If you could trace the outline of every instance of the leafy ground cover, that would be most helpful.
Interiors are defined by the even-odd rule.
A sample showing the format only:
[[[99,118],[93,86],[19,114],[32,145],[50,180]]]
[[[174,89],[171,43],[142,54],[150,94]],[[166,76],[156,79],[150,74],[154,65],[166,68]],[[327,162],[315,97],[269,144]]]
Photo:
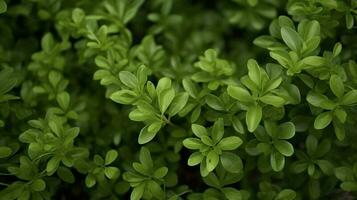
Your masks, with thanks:
[[[352,0],[226,0],[219,1],[176,0],[0,0],[0,199],[9,200],[75,199],[188,200],[249,200],[355,199],[357,195],[357,91],[356,36],[357,2]]]

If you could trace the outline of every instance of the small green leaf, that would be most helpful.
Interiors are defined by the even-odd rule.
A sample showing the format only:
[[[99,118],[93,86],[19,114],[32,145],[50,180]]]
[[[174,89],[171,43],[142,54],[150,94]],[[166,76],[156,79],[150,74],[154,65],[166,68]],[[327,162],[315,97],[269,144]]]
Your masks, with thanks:
[[[214,151],[212,150],[207,154],[206,159],[206,168],[208,172],[210,172],[214,170],[218,164],[219,160],[219,155]]]
[[[51,174],[55,171],[56,171],[60,163],[60,159],[57,157],[52,157],[47,163],[46,167],[46,171]]]
[[[189,158],[187,163],[188,163],[189,166],[193,166],[197,165],[202,162],[202,161],[204,157],[204,155],[202,153],[198,152],[193,152],[195,153],[191,154]]]
[[[61,93],[57,95],[57,101],[59,105],[63,110],[67,110],[69,108],[70,98],[69,94],[66,92],[61,92]]]
[[[207,136],[208,134],[206,128],[201,125],[196,124],[192,124],[191,128],[193,132],[196,136],[200,138],[205,135]]]
[[[151,132],[148,130],[149,126],[144,126],[146,127],[142,128],[139,134],[138,141],[139,144],[144,144],[149,142],[156,136],[157,132]]]
[[[165,113],[166,110],[169,106],[173,100],[175,96],[175,90],[172,88],[165,90],[158,94],[159,98],[159,104],[161,113]]]
[[[213,140],[214,143],[218,143],[222,138],[224,134],[224,125],[223,118],[219,118],[214,124],[212,128],[211,136]]]
[[[140,200],[142,197],[144,193],[146,186],[146,184],[144,183],[140,183],[138,186],[134,187],[134,188],[130,196],[130,200]]]
[[[334,173],[335,171],[335,175],[339,180],[344,181],[353,181],[354,179],[354,177],[352,169],[348,167],[337,167],[339,168],[335,168]]]
[[[242,172],[243,168],[243,164],[241,158],[237,155],[233,153],[229,152],[223,152],[221,156],[220,155],[220,160],[222,164],[222,165],[228,172],[233,173],[237,173]]]
[[[73,174],[68,168],[64,167],[59,167],[57,170],[57,174],[59,178],[65,182],[69,183],[73,183],[75,182],[75,178]]]
[[[109,150],[106,154],[105,161],[105,165],[108,165],[115,161],[118,155],[118,152],[115,150]]]
[[[46,182],[42,179],[36,179],[36,180],[32,182],[31,187],[32,190],[39,192],[45,190],[46,186]]]
[[[318,142],[316,138],[314,137],[316,136],[310,135],[309,135],[306,140],[306,148],[308,155],[313,156],[314,156],[314,155],[316,151],[318,146]]]
[[[177,95],[176,95],[171,104],[169,109],[168,114],[171,116],[173,116],[180,112],[185,106],[187,102],[189,97],[188,93],[181,93]]]
[[[224,111],[225,109],[224,104],[221,99],[214,95],[210,94],[206,96],[206,102],[208,105],[209,106],[214,109],[220,111]]]
[[[300,51],[300,50],[302,47],[302,39],[298,33],[293,29],[290,27],[289,27],[286,26],[281,28],[281,34],[282,38],[287,46],[292,50],[295,51]]]
[[[185,90],[191,97],[196,98],[198,94],[198,91],[196,87],[193,82],[189,79],[183,79],[182,83]]]
[[[0,14],[6,12],[7,10],[7,5],[5,1],[4,0],[0,0]]]
[[[253,105],[249,107],[248,108],[246,115],[246,119],[247,127],[250,132],[254,132],[254,131],[258,126],[261,120],[262,116],[262,108],[258,105]]]
[[[227,91],[230,96],[242,102],[251,102],[253,99],[249,92],[246,89],[239,86],[228,86]]]
[[[281,191],[280,191],[278,195],[273,199],[275,200],[294,200],[296,197],[296,192],[293,190],[289,189],[285,189]]]
[[[138,85],[138,80],[135,75],[130,72],[126,71],[121,71],[119,74],[119,78],[121,82],[125,85],[130,88],[136,88]]]
[[[96,184],[96,180],[94,175],[90,174],[88,174],[85,179],[85,181],[86,187],[90,188],[94,186]]]
[[[333,56],[335,57],[339,55],[341,53],[342,49],[342,44],[339,42],[335,44],[333,50]]]
[[[330,111],[329,111],[321,113],[317,116],[314,122],[314,128],[317,129],[323,129],[329,125],[331,123],[332,119],[332,115]]]
[[[301,60],[302,63],[306,65],[316,67],[323,66],[326,62],[324,58],[319,56],[309,56]]]
[[[4,146],[1,146],[0,149],[0,158],[4,158],[10,156],[12,153],[12,149],[8,147]]]
[[[119,169],[116,167],[105,167],[104,173],[107,178],[110,179],[114,179],[119,176]]]
[[[202,147],[203,143],[201,142],[202,141],[196,138],[185,138],[187,139],[183,140],[183,144],[186,148],[194,150],[196,149],[200,149]]]
[[[115,102],[122,104],[130,104],[136,100],[137,96],[137,95],[134,91],[126,90],[119,90],[121,91],[114,92],[114,93],[110,95],[110,99],[114,101]]]
[[[357,182],[355,181],[350,181],[348,182],[344,182],[340,184],[342,185],[340,185],[342,189],[349,192],[356,191],[357,191]]]
[[[168,172],[168,168],[166,167],[162,167],[158,168],[156,171],[155,169],[154,176],[155,178],[160,179],[166,176],[167,172]]]
[[[145,148],[147,147],[142,147],[140,151],[139,158],[140,162],[147,167],[151,169],[154,166],[149,149]]]
[[[279,130],[277,135],[279,139],[291,139],[295,134],[295,125],[291,122],[287,122],[283,123],[279,125],[279,129],[277,130]]]
[[[345,14],[345,18],[346,24],[347,29],[352,29],[352,28],[354,24],[354,19],[353,15],[349,12]]]
[[[317,160],[316,162],[319,167],[323,172],[324,173],[327,175],[332,175],[333,173],[334,167],[329,161],[325,160]]]
[[[225,151],[226,150],[233,150],[239,147],[243,142],[239,137],[235,136],[232,136],[224,138],[218,143],[217,147],[218,146],[221,150]]]
[[[293,147],[289,142],[282,140],[278,140],[274,142],[274,146],[282,155],[287,156],[292,156],[294,152],[294,148]]]
[[[261,79],[262,77],[261,70],[256,60],[253,59],[249,59],[247,63],[248,71],[248,75],[251,80],[259,87],[261,87]]]
[[[282,170],[284,168],[285,162],[285,158],[281,153],[277,152],[272,152],[270,156],[270,161],[272,169],[277,172]]]
[[[266,104],[271,105],[276,107],[280,107],[284,105],[285,101],[283,98],[275,95],[270,94],[266,94],[268,95],[265,95],[259,98],[259,100]]]
[[[340,103],[343,105],[352,105],[357,103],[357,90],[351,90],[342,97]]]
[[[335,96],[339,98],[343,96],[344,92],[344,85],[342,79],[337,75],[332,75],[330,78],[329,85],[330,83],[330,87]]]

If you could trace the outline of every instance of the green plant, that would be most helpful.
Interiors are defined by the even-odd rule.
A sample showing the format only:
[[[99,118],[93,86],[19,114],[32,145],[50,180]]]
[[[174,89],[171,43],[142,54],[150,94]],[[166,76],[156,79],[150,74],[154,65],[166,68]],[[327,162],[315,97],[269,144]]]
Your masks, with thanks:
[[[8,200],[75,199],[232,200],[354,199],[357,195],[356,119],[357,115],[357,78],[355,21],[357,14],[357,3],[352,0],[226,0],[222,1],[136,0],[71,1],[67,0],[30,0],[18,1],[0,0],[0,199]]]

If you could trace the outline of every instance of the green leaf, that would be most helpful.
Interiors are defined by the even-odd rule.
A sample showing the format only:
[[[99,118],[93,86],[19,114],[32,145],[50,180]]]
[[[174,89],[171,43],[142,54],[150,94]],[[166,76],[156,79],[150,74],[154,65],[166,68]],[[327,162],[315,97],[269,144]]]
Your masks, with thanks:
[[[119,169],[116,167],[105,167],[104,173],[107,178],[110,179],[114,179],[119,176]]]
[[[183,88],[184,88],[187,93],[188,91],[188,93],[191,97],[196,98],[198,94],[198,91],[196,87],[193,82],[189,79],[183,79],[182,84],[183,84]]]
[[[84,19],[85,15],[84,11],[83,10],[79,8],[75,8],[72,12],[72,20],[77,24],[79,24]]]
[[[336,57],[341,53],[342,49],[342,44],[339,42],[335,44],[333,50],[333,56]]]
[[[333,172],[334,168],[334,167],[329,161],[325,160],[317,160],[316,162],[320,169],[327,175],[332,175],[334,171]]]
[[[208,172],[210,172],[214,170],[218,164],[219,160],[219,156],[215,151],[211,150],[211,152],[210,150],[206,157],[206,168]]]
[[[164,199],[165,194],[164,193],[159,184],[155,181],[152,180],[147,183],[147,189],[152,193],[155,198],[156,196],[156,199]]]
[[[166,110],[169,106],[173,100],[175,96],[175,90],[172,88],[165,90],[158,94],[159,98],[158,101],[159,99],[159,104],[161,113],[165,113]]]
[[[140,151],[139,158],[140,162],[144,165],[150,169],[153,168],[154,165],[151,156],[149,149],[145,148],[147,147],[142,147]]]
[[[231,136],[229,137],[223,138],[218,144],[217,146],[222,150],[224,151],[229,150],[234,150],[240,146],[243,142],[239,137],[235,136]]]
[[[149,142],[156,136],[157,132],[151,132],[147,129],[149,129],[149,126],[144,126],[146,127],[142,128],[139,134],[138,141],[139,144],[144,144]]]
[[[187,139],[183,140],[183,144],[186,148],[194,150],[196,149],[200,149],[202,147],[203,143],[201,142],[202,141],[196,138],[185,138]]]
[[[248,75],[251,80],[259,87],[261,87],[261,79],[262,77],[261,70],[257,62],[253,59],[249,59],[247,63],[248,71]]]
[[[68,168],[64,167],[59,167],[57,170],[57,174],[59,178],[65,182],[69,183],[73,183],[75,182],[75,178],[73,174]]]
[[[342,97],[340,103],[343,105],[352,105],[357,103],[357,90],[351,90]]]
[[[138,85],[138,80],[135,75],[130,72],[126,71],[121,71],[119,74],[119,78],[121,82],[125,85],[130,88],[136,88],[139,84]]]
[[[345,110],[340,108],[335,110],[334,109],[334,114],[341,123],[345,123],[347,118],[347,114]]]
[[[309,135],[306,140],[306,148],[308,155],[313,156],[314,156],[318,146],[318,142],[316,138],[314,137],[316,136]]]
[[[302,39],[298,33],[293,29],[290,27],[285,26],[281,28],[281,34],[282,38],[285,43],[291,50],[296,51],[300,51],[302,47]]]
[[[210,94],[208,95],[207,95],[205,99],[207,104],[212,108],[219,111],[224,111],[225,109],[224,104],[221,99],[214,95]]]
[[[249,107],[248,108],[246,115],[246,120],[248,131],[253,132],[258,126],[261,120],[262,116],[262,108],[258,105],[253,105]]]
[[[52,157],[47,163],[46,167],[46,171],[51,174],[55,172],[53,171],[56,171],[60,163],[60,159],[57,157]]]
[[[340,185],[342,189],[349,192],[356,191],[357,191],[357,182],[355,181],[350,181],[348,182],[344,182],[340,184],[342,185]]]
[[[0,158],[5,158],[11,155],[12,153],[12,149],[8,147],[4,146],[1,146],[0,149]]]
[[[282,155],[287,156],[292,156],[294,152],[294,148],[293,147],[289,142],[282,140],[278,140],[274,142],[274,146]]]
[[[156,89],[157,95],[160,96],[160,95],[163,91],[168,89],[171,88],[171,83],[172,85],[171,79],[170,79],[166,77],[165,77],[163,78],[162,78],[158,81]]]
[[[105,165],[108,165],[115,161],[118,156],[118,152],[115,150],[109,150],[106,154],[105,161]]]
[[[114,92],[114,93],[110,95],[110,99],[117,103],[124,104],[129,104],[133,103],[136,99],[137,98],[137,94],[133,91],[127,90],[119,90],[121,91]]]
[[[228,200],[243,200],[243,197],[240,191],[234,188],[230,188],[226,187],[227,188],[223,188],[222,191],[225,196]]]
[[[220,157],[220,160],[224,169],[231,173],[238,173],[242,172],[243,168],[243,164],[241,158],[237,155],[233,153],[229,152],[223,152]]]
[[[188,100],[189,95],[187,94],[189,93],[181,93],[177,95],[176,95],[171,104],[169,109],[168,114],[171,116],[173,116],[180,112],[185,106]]]
[[[344,92],[344,85],[342,79],[337,75],[332,75],[330,78],[329,84],[331,89],[335,96],[339,98],[343,96]]]
[[[248,90],[239,86],[228,86],[227,91],[230,96],[242,102],[247,102],[247,103],[252,101],[253,99]]]
[[[206,128],[201,125],[196,124],[192,124],[191,128],[193,132],[196,136],[200,138],[205,135],[207,136],[208,134]]]
[[[197,165],[202,162],[202,161],[204,157],[204,155],[202,153],[198,152],[193,152],[195,153],[191,154],[189,158],[187,163],[189,166],[193,166]]]
[[[281,153],[277,152],[272,152],[270,156],[270,161],[272,169],[277,172],[282,170],[284,168],[285,162],[285,158]]]
[[[155,178],[160,179],[164,177],[165,177],[168,172],[168,168],[166,167],[162,167],[158,168],[156,171],[155,169],[154,176]]]
[[[57,95],[57,101],[60,106],[63,110],[67,110],[69,108],[70,98],[69,94],[66,92],[61,92],[61,93]]]
[[[349,12],[345,14],[345,18],[346,24],[347,29],[352,29],[352,28],[354,24],[354,19],[353,15]]]
[[[269,94],[267,94],[259,98],[259,100],[266,104],[271,105],[276,107],[280,107],[284,105],[285,101],[283,98],[275,95]]]
[[[94,186],[96,184],[96,180],[94,175],[90,174],[88,174],[85,179],[85,181],[86,187],[90,188]]]
[[[130,196],[130,200],[140,200],[142,197],[144,193],[146,186],[146,184],[144,183],[140,183],[138,186],[134,187],[133,191],[132,191]]]
[[[214,124],[212,128],[211,135],[212,138],[214,143],[218,143],[222,138],[224,134],[224,125],[223,118],[219,118]]]
[[[345,139],[345,128],[344,124],[341,123],[336,120],[331,121],[333,122],[334,131],[337,138],[337,139],[341,141]]]
[[[321,113],[317,116],[314,122],[314,128],[317,129],[323,129],[329,125],[331,123],[332,119],[332,113],[329,111]]]
[[[301,60],[302,63],[309,66],[317,67],[322,66],[326,64],[325,58],[318,56],[309,56]]]
[[[352,172],[351,168],[347,167],[337,167],[339,168],[335,168],[334,173],[335,171],[335,175],[339,180],[344,181],[353,181],[354,179],[353,170]]]
[[[36,180],[32,182],[31,187],[32,190],[39,192],[45,190],[46,186],[46,182],[42,179],[36,179]]]
[[[283,140],[290,139],[295,135],[295,125],[291,122],[286,122],[279,125],[279,130],[277,135],[279,139],[285,139]]]
[[[312,105],[316,107],[318,107],[323,108],[327,110],[331,110],[335,108],[336,104],[330,100],[324,95],[313,92],[309,92],[306,99]]]
[[[7,10],[7,5],[5,1],[4,0],[0,0],[0,14],[6,12]]]
[[[280,191],[276,197],[275,196],[274,200],[294,200],[296,197],[297,196],[295,191],[290,189],[285,189],[281,191]]]

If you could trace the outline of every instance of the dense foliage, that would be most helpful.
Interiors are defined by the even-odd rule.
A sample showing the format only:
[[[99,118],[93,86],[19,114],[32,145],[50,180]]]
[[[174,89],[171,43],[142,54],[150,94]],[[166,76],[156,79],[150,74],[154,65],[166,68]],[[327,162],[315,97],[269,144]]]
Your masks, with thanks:
[[[80,199],[229,200],[354,199],[357,195],[357,68],[356,35],[357,2],[353,0],[223,0],[216,1],[176,0],[0,0],[0,200]]]

